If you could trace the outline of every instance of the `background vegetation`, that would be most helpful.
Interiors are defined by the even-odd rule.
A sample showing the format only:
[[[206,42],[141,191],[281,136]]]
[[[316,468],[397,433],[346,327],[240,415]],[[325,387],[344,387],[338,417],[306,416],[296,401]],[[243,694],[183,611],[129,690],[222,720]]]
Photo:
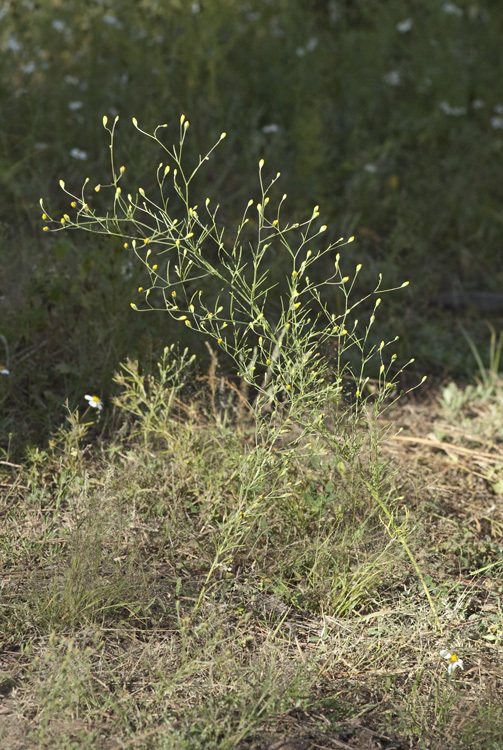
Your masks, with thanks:
[[[281,737],[335,747],[501,748],[501,563],[503,520],[500,510],[503,397],[499,375],[501,312],[503,93],[501,83],[503,7],[497,0],[386,0],[199,0],[5,0],[0,6],[0,366],[0,449],[2,603],[0,613],[0,692],[6,707],[0,737],[10,747],[267,748]],[[158,153],[131,125],[133,115],[147,131],[168,122],[168,142],[176,141],[181,112],[191,121],[186,157],[197,161],[226,131],[227,136],[202,173],[197,188],[221,206],[220,218],[237,227],[247,200],[258,198],[257,165],[262,157],[272,175],[281,172],[277,195],[287,192],[284,217],[299,222],[319,204],[327,242],[356,235],[342,251],[342,264],[363,264],[354,292],[364,298],[382,272],[384,287],[411,285],[383,299],[375,329],[375,342],[399,335],[397,367],[414,355],[418,367],[402,385],[416,383],[425,372],[446,387],[429,402],[385,415],[405,430],[401,443],[375,415],[339,424],[340,444],[320,432],[269,444],[264,460],[246,390],[228,361],[164,312],[134,313],[147,272],[120,240],[75,232],[43,233],[39,198],[58,216],[70,210],[59,180],[77,192],[88,175],[94,182],[109,183],[110,154],[101,118],[120,116],[116,137],[117,158],[146,190],[154,184]],[[449,675],[439,650],[459,652],[465,668]],[[284,258],[276,252],[269,263],[273,280],[284,278]],[[96,393],[104,400],[104,412],[88,410],[84,395]],[[479,382],[466,390],[448,382],[474,376]],[[337,295],[325,301],[340,313]],[[320,261],[320,280],[330,272]],[[193,352],[198,364],[184,367]]]
[[[136,316],[127,307],[143,277],[121,245],[66,235],[42,236],[38,200],[43,195],[55,213],[68,209],[57,182],[62,176],[70,188],[79,188],[85,175],[106,183],[108,176],[108,143],[100,123],[103,115],[122,117],[118,131],[119,155],[146,188],[153,177],[151,148],[139,141],[129,121],[135,115],[148,131],[163,121],[175,127],[182,112],[191,120],[193,152],[204,154],[225,130],[229,136],[206,171],[206,190],[234,224],[246,201],[257,192],[256,166],[260,157],[283,176],[280,189],[290,195],[286,210],[298,217],[318,203],[332,240],[355,234],[358,241],[345,253],[352,266],[362,262],[361,290],[372,288],[380,271],[388,287],[410,278],[411,289],[386,303],[383,337],[400,334],[402,357],[415,356],[423,372],[464,374],[475,367],[457,323],[462,313],[476,343],[484,349],[489,336],[481,317],[491,316],[497,328],[499,318],[475,309],[449,312],[435,304],[436,295],[458,289],[494,292],[501,290],[501,154],[503,146],[503,97],[499,73],[502,12],[499,2],[459,3],[355,0],[351,2],[192,2],[27,2],[2,3],[0,104],[3,123],[0,146],[1,207],[1,332],[8,342],[10,379],[1,386],[13,417],[5,432],[43,434],[67,397],[75,406],[89,387],[107,395],[112,372],[127,354],[148,360],[151,351],[180,338],[163,315]],[[273,270],[281,276],[281,257]],[[29,403],[29,421],[22,413]]]

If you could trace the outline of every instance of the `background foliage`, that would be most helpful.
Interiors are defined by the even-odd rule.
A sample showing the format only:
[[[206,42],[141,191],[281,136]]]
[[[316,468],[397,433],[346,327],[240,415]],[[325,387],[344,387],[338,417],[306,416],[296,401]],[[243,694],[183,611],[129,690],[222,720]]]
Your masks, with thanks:
[[[436,305],[436,295],[459,289],[496,293],[501,287],[503,95],[501,88],[501,33],[503,9],[498,2],[376,1],[210,0],[200,2],[143,0],[21,1],[1,5],[0,138],[1,224],[0,329],[9,349],[0,356],[12,374],[0,382],[5,435],[39,436],[61,417],[66,397],[74,407],[91,388],[106,396],[111,387],[111,373],[125,356],[140,357],[147,369],[153,353],[175,340],[200,348],[161,313],[138,316],[129,308],[142,274],[122,246],[70,234],[42,235],[38,199],[44,195],[55,212],[68,210],[58,180],[77,190],[86,176],[107,182],[109,153],[100,118],[119,114],[118,150],[145,188],[154,177],[156,160],[149,145],[141,142],[129,122],[135,115],[147,130],[164,121],[176,127],[181,111],[190,119],[193,156],[206,151],[225,129],[229,136],[206,169],[204,190],[222,205],[222,215],[234,223],[249,198],[257,196],[256,164],[263,157],[273,174],[282,171],[281,190],[289,194],[286,210],[296,217],[319,203],[332,240],[355,233],[357,240],[344,255],[352,265],[365,264],[359,279],[363,293],[373,287],[379,271],[388,287],[410,278],[411,288],[387,300],[379,338],[400,334],[402,357],[415,356],[423,371],[462,375],[475,366],[457,322],[459,316]],[[474,341],[483,348],[488,337],[479,309],[461,311]],[[272,259],[272,271],[281,276],[281,256]]]

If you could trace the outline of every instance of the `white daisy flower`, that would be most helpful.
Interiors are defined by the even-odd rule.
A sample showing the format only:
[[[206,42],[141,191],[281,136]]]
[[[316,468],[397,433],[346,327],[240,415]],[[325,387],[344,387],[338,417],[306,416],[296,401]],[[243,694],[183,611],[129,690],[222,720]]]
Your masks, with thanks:
[[[95,408],[102,412],[103,409],[103,403],[99,397],[95,395],[85,395],[85,398],[88,402],[90,407]]]
[[[387,73],[383,76],[383,81],[391,86],[399,86],[401,82],[401,75],[400,71],[396,70],[392,70]]]
[[[398,32],[403,34],[408,32],[412,29],[413,25],[413,19],[409,18],[408,18],[399,22],[396,26]]]
[[[275,123],[269,123],[271,124],[264,125],[262,128],[262,132],[265,134],[271,134],[275,133],[279,131],[279,126]]]
[[[463,15],[463,11],[461,8],[450,2],[445,2],[442,6],[442,10],[447,14],[451,15],[455,15],[459,17]]]
[[[116,26],[120,26],[122,25],[116,17],[110,14],[107,14],[103,16],[103,22],[107,24],[107,25]]]
[[[5,375],[9,375],[9,371],[4,365],[0,365],[0,374]]]
[[[449,652],[448,650],[443,649],[439,652],[441,657],[449,661],[448,672],[449,675],[452,675],[457,668],[464,669],[463,665],[463,661],[454,653]]]
[[[444,101],[439,103],[439,107],[444,114],[448,116],[452,116],[457,117],[465,115],[467,111],[465,107],[455,107],[451,106],[448,102]]]
[[[32,61],[29,62],[23,65],[21,65],[21,69],[24,74],[29,75],[36,71],[36,64]]]
[[[19,52],[23,49],[23,45],[19,42],[15,36],[9,35],[6,42],[3,46],[4,48],[15,53]]]
[[[87,160],[88,157],[87,152],[77,148],[73,148],[70,152],[70,156],[75,159],[80,160]]]
[[[51,23],[52,27],[57,31],[61,33],[62,33],[67,30],[66,24],[62,21],[58,19],[54,19]]]

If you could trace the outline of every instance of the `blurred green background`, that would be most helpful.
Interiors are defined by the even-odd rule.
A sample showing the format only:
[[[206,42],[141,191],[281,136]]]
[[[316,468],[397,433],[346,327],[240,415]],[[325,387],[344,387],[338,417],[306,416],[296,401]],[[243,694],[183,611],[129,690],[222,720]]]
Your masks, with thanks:
[[[139,357],[146,369],[164,345],[178,340],[200,354],[204,372],[204,343],[161,313],[138,314],[129,309],[143,272],[120,244],[80,232],[43,233],[38,200],[43,196],[53,215],[69,210],[58,179],[77,192],[88,175],[93,184],[109,182],[109,148],[101,117],[120,115],[117,137],[118,157],[146,188],[154,182],[158,156],[130,124],[134,115],[146,131],[165,121],[175,142],[181,112],[191,123],[189,146],[194,159],[213,145],[223,130],[229,134],[205,170],[206,193],[222,206],[222,216],[233,226],[249,198],[257,198],[257,161],[263,157],[271,174],[282,172],[280,187],[289,196],[283,213],[295,221],[306,218],[317,203],[332,240],[354,234],[357,240],[342,252],[348,272],[362,262],[358,293],[372,290],[381,272],[386,288],[410,280],[409,288],[385,297],[375,328],[378,339],[400,335],[398,353],[402,360],[415,356],[418,374],[428,373],[441,379],[473,376],[477,365],[459,325],[465,326],[485,363],[489,350],[488,321],[498,332],[503,326],[503,305],[495,295],[503,294],[503,5],[496,0],[450,2],[399,0],[199,0],[11,0],[0,4],[0,258],[0,360],[10,375],[0,375],[1,441],[14,451],[28,441],[39,444],[63,418],[66,398],[71,408],[83,404],[84,393],[111,394],[111,375],[126,356]],[[476,304],[447,305],[451,294],[479,293]]]

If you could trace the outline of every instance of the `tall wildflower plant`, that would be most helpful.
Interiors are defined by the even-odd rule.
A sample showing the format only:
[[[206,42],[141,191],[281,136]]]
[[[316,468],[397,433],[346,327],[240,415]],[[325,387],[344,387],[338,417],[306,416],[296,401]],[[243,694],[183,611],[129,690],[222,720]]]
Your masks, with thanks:
[[[260,417],[281,412],[285,418],[300,417],[307,407],[311,415],[329,401],[339,400],[345,390],[353,394],[356,411],[365,399],[366,371],[369,360],[380,360],[377,399],[382,402],[394,384],[389,374],[396,355],[392,354],[386,363],[384,352],[394,340],[368,346],[369,337],[383,293],[394,290],[381,288],[382,277],[372,293],[355,301],[352,294],[361,264],[348,276],[342,271],[340,249],[354,240],[341,238],[334,243],[322,243],[327,227],[319,224],[319,206],[315,206],[309,218],[297,224],[281,220],[286,193],[273,205],[270,195],[281,174],[266,179],[264,160],[259,161],[260,199],[248,201],[237,228],[230,233],[218,220],[219,207],[207,197],[202,208],[194,204],[191,189],[197,175],[226,134],[222,133],[218,143],[188,171],[183,162],[183,150],[190,125],[182,114],[178,146],[166,147],[159,135],[167,125],[158,126],[152,134],[143,131],[133,117],[135,129],[155,141],[168,159],[157,166],[158,195],[155,200],[140,186],[132,193],[122,188],[126,167],[115,167],[114,139],[118,116],[110,128],[107,117],[102,122],[110,137],[112,183],[94,186],[94,192],[111,192],[111,209],[102,215],[92,209],[92,189],[87,178],[79,196],[72,193],[61,179],[60,186],[69,197],[73,218],[67,212],[58,220],[52,218],[42,203],[44,230],[74,228],[121,238],[126,249],[130,247],[148,272],[149,284],[138,288],[143,303],[130,302],[133,309],[141,311],[165,309],[174,320],[213,339],[234,361],[239,375],[256,393],[256,411]],[[277,288],[270,280],[268,265],[271,251],[281,249],[285,260],[287,292],[280,297],[280,315],[268,315],[271,300],[277,301]],[[333,255],[333,274],[320,284],[310,280],[310,269],[325,255]],[[329,311],[320,294],[324,286],[343,296],[343,311],[338,314]],[[356,309],[374,297],[373,311],[360,332]],[[361,356],[359,369],[350,368],[348,353],[356,348]],[[220,287],[216,297],[205,290],[212,281],[211,288]],[[322,354],[329,349],[334,354],[330,359]],[[251,225],[254,237],[245,230]]]
[[[142,302],[130,302],[135,311],[166,310],[172,319],[213,340],[234,362],[238,376],[249,386],[256,422],[256,443],[239,468],[240,501],[222,531],[222,546],[215,559],[217,567],[249,527],[241,521],[263,496],[264,482],[269,486],[268,498],[283,492],[292,448],[309,435],[322,440],[343,460],[354,463],[361,441],[349,438],[348,424],[359,425],[362,415],[378,414],[389,400],[396,382],[395,354],[386,355],[395,339],[374,344],[370,335],[383,294],[401,287],[383,290],[381,277],[371,293],[355,299],[355,287],[361,264],[348,274],[342,269],[341,250],[355,238],[324,242],[327,227],[321,223],[319,206],[313,208],[308,218],[297,223],[282,219],[286,194],[274,199],[280,174],[268,178],[263,158],[258,163],[259,199],[247,201],[236,227],[230,230],[219,219],[219,208],[208,196],[198,203],[198,176],[226,135],[222,133],[217,143],[190,168],[183,157],[190,121],[180,116],[178,143],[168,147],[160,137],[168,125],[160,125],[151,133],[144,131],[133,117],[133,126],[144,136],[153,140],[164,156],[157,166],[155,195],[141,187],[125,187],[126,166],[116,166],[115,138],[118,116],[111,125],[105,116],[102,124],[110,136],[111,183],[92,186],[87,178],[79,195],[71,192],[62,179],[59,184],[70,200],[68,212],[58,219],[51,216],[41,200],[44,231],[75,229],[122,238],[125,249],[131,249],[146,272],[149,281],[137,289]],[[395,526],[393,514],[375,482],[367,480],[368,488],[408,551],[402,527]],[[271,253],[282,253],[286,277],[282,287],[272,280],[269,267]],[[321,283],[311,280],[312,269],[325,255],[333,258],[332,274]],[[92,206],[97,193],[109,194],[109,208],[102,213]],[[337,314],[329,310],[325,301],[328,292],[342,301]],[[276,447],[288,432],[288,448],[279,464]],[[371,313],[363,322],[358,319],[359,310],[371,300]],[[370,362],[380,375],[370,390],[368,371]],[[327,413],[331,416],[332,429],[328,428]]]

